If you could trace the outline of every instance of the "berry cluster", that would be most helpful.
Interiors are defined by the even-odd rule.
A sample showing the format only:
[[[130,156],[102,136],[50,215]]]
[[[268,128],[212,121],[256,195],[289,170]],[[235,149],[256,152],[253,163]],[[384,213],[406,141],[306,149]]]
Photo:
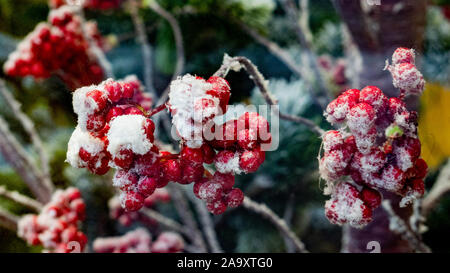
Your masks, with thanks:
[[[74,88],[87,85],[98,83],[103,79],[103,72],[96,59],[89,51],[89,45],[82,30],[80,18],[76,14],[76,10],[72,7],[65,6],[51,11],[48,18],[48,22],[42,22],[30,33],[20,43],[15,51],[9,55],[8,59],[4,65],[4,70],[7,75],[24,77],[30,75],[37,79],[47,78],[53,75],[58,75],[70,88]],[[86,35],[94,35],[92,39],[99,39],[98,32],[90,30]]]
[[[392,57],[392,65],[387,64],[386,67],[390,72],[392,76],[393,80],[393,84],[395,87],[400,89],[400,99],[407,95],[420,95],[423,91],[425,83],[424,77],[415,65],[415,53],[413,49],[403,48],[397,48]]]
[[[42,210],[39,215],[29,214],[21,218],[18,224],[18,236],[24,239],[31,245],[42,245],[47,251],[58,252],[70,252],[78,247],[81,252],[86,245],[87,241],[85,234],[78,229],[78,225],[85,217],[85,205],[82,199],[79,190],[75,188],[69,188],[63,191],[59,190],[54,193],[51,200]]]
[[[176,154],[160,150],[154,144],[154,124],[141,110],[132,104],[145,102],[140,95],[135,95],[139,85],[130,80],[118,81],[107,80],[99,85],[80,88],[74,92],[73,99],[74,110],[78,115],[78,125],[69,142],[67,160],[72,166],[81,168],[86,167],[95,174],[104,174],[112,167],[118,169],[113,180],[113,185],[122,191],[119,198],[123,208],[127,211],[137,211],[144,205],[145,199],[153,193],[155,189],[165,187],[170,181],[182,184],[189,184],[196,182],[194,189],[195,194],[207,203],[208,210],[216,214],[223,213],[227,207],[237,207],[243,202],[243,191],[234,188],[234,174],[255,172],[264,161],[265,153],[261,147],[263,143],[270,145],[271,137],[267,120],[254,112],[246,112],[237,119],[228,121],[220,125],[215,124],[214,118],[226,112],[231,90],[226,80],[219,77],[212,77],[207,81],[199,77],[187,75],[171,83],[167,105],[173,117],[173,123],[181,138],[181,152]],[[214,164],[217,172],[213,175],[205,171],[204,164]],[[205,128],[211,129],[209,133],[205,133]]]
[[[82,168],[87,167],[92,173],[103,175],[112,167],[117,169],[113,182],[114,186],[118,187],[122,192],[120,199],[124,207],[133,211],[138,210],[144,203],[144,199],[152,194],[157,187],[163,187],[168,183],[159,178],[159,170],[153,167],[158,157],[159,149],[153,144],[155,125],[135,103],[136,94],[142,92],[142,87],[136,77],[128,77],[121,81],[107,80],[98,85],[94,85],[77,89],[73,95],[73,104],[74,110],[78,115],[78,125],[72,135],[68,145],[67,160],[72,166]]]
[[[108,10],[115,9],[119,8],[123,0],[83,0],[83,7],[88,9],[101,10]],[[76,3],[79,0],[50,0],[48,5],[52,8],[58,8],[64,5],[70,4],[72,2]]]
[[[174,253],[183,251],[184,246],[184,242],[181,236],[172,232],[163,232],[157,237],[156,241],[152,242],[151,236],[145,229],[139,228],[124,235],[119,237],[99,238],[94,241],[93,248],[96,253],[169,253]]]
[[[362,227],[371,221],[372,210],[380,204],[381,194],[374,189],[382,189],[403,196],[400,206],[406,206],[412,199],[421,197],[424,193],[424,178],[427,172],[427,165],[423,159],[419,158],[421,147],[417,134],[417,113],[406,109],[405,103],[399,98],[387,98],[380,89],[374,86],[368,86],[361,90],[353,89],[348,90],[331,102],[327,107],[325,115],[328,121],[335,125],[345,124],[341,130],[333,130],[326,132],[323,136],[323,146],[324,154],[319,163],[321,177],[326,180],[328,185],[326,193],[332,193],[332,199],[326,203],[326,214],[331,222],[339,224],[347,223],[356,227]],[[401,50],[397,50],[394,56],[395,63],[413,57],[412,55],[400,55]],[[355,185],[346,183],[351,178]]]
[[[110,214],[111,218],[116,220],[124,226],[128,227],[134,222],[138,221],[148,226],[153,226],[157,223],[154,220],[147,217],[140,213],[132,211],[127,211],[122,207],[118,198],[114,197],[109,200],[108,206],[109,205]],[[155,192],[144,200],[144,207],[150,208],[156,206],[154,205],[161,202],[166,203],[170,201],[170,196],[168,192],[165,188],[160,188],[155,190]]]
[[[229,120],[218,126],[213,119],[226,113],[230,94],[230,88],[228,83],[225,79],[213,76],[207,80],[189,75],[186,75],[171,83],[168,105],[173,117],[173,123],[183,143],[179,159],[166,162],[165,172],[170,174],[172,181],[177,181],[183,184],[195,182],[194,189],[195,195],[206,202],[208,210],[215,214],[221,214],[229,207],[238,207],[242,202],[244,197],[241,189],[233,188],[234,182],[234,174],[255,172],[265,160],[265,153],[261,148],[261,144],[270,143],[271,139],[269,131],[269,125],[266,119],[255,112],[246,112],[237,119]],[[217,171],[212,175],[203,176],[204,170],[203,163],[208,164],[213,163]]]

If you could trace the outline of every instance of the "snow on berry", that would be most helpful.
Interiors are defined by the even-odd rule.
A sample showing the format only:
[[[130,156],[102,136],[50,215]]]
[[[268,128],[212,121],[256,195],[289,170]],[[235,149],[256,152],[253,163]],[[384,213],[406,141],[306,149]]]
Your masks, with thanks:
[[[35,245],[42,245],[45,251],[66,253],[72,251],[73,243],[78,243],[80,252],[85,248],[87,241],[86,235],[78,229],[79,223],[85,219],[85,205],[82,199],[79,190],[75,188],[68,188],[65,190],[59,190],[55,191],[49,203],[46,204],[38,215],[32,214],[26,215],[21,218],[18,223],[18,236],[26,240],[28,244]]]
[[[352,108],[358,103],[359,99],[359,95],[360,91],[356,89],[349,89],[339,96],[328,105],[324,114],[328,122],[332,124],[337,124],[343,122],[346,118],[351,108]]]
[[[404,48],[398,48],[394,53],[392,57],[392,65],[389,65],[388,60],[385,68],[391,73],[393,80],[393,86],[400,89],[400,96],[402,97],[406,95],[419,95],[423,92],[425,84],[424,78],[422,74],[415,65],[415,54],[413,50]]]
[[[174,253],[181,252],[184,248],[185,243],[184,242],[183,238],[177,233],[173,232],[162,232],[158,237],[153,243],[151,246],[151,252],[156,253]]]
[[[202,144],[202,129],[203,123],[221,112],[220,107],[220,99],[208,93],[209,90],[212,90],[213,85],[205,81],[204,79],[187,74],[186,76],[180,77],[176,80],[171,82],[169,96],[168,105],[173,117],[172,122],[180,135],[186,142],[187,146],[194,148],[199,148]]]
[[[348,224],[356,228],[361,228],[368,224],[372,219],[372,210],[361,198],[357,188],[348,183],[342,182],[336,186],[332,195],[332,199],[328,200],[325,204],[325,214],[331,223],[339,225]]]
[[[150,248],[152,241],[151,235],[143,228],[138,228],[128,232],[122,236],[114,237],[107,237],[97,238],[93,243],[93,248],[94,252],[99,253],[151,253],[151,248]]]
[[[394,65],[402,63],[406,63],[415,64],[415,53],[414,49],[412,49],[401,47],[402,48],[397,48],[394,52],[392,56],[392,62]]]
[[[242,171],[239,166],[240,154],[237,152],[230,151],[228,150],[223,150],[225,151],[220,151],[216,156],[214,162],[216,168],[219,172],[224,173],[233,173],[240,174]]]
[[[139,115],[123,115],[118,117],[111,121],[109,130],[107,134],[109,142],[107,149],[112,155],[116,155],[120,151],[124,149],[130,149],[133,153],[142,155],[150,151],[150,150],[153,145],[148,138],[145,129],[146,122],[147,118],[143,116]]]
[[[387,98],[377,86],[368,86],[358,91],[354,89],[348,90],[329,104],[324,114],[330,123],[343,125],[341,129],[326,132],[322,137],[324,152],[319,158],[319,169],[321,177],[326,180],[327,184],[324,194],[332,194],[332,199],[328,201],[325,206],[327,216],[332,223],[339,224],[348,223],[353,226],[362,227],[370,221],[372,210],[379,206],[382,197],[378,189],[395,193],[403,197],[399,205],[406,206],[411,200],[422,197],[424,190],[423,180],[427,171],[427,165],[420,157],[420,141],[417,135],[417,111],[408,111],[403,101],[405,92],[413,93],[411,82],[405,75],[398,78],[399,82],[404,88],[399,98]],[[394,64],[388,69],[398,69],[394,66],[407,67],[417,70],[414,66],[414,51],[401,48],[394,53],[393,60]],[[363,188],[358,196],[358,189],[350,183],[355,183],[358,188]],[[366,207],[360,206],[362,201]]]

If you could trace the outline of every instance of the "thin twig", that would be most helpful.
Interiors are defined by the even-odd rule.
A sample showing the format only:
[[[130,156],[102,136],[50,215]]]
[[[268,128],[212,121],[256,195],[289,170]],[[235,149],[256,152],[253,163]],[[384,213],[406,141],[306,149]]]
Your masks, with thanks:
[[[185,60],[184,46],[182,32],[179,24],[176,18],[169,12],[160,6],[156,0],[149,1],[149,7],[155,12],[168,21],[172,29],[176,46],[177,58],[175,69],[171,81],[175,80],[184,70]],[[166,101],[169,91],[169,85],[164,91],[156,104],[158,105]]]
[[[283,219],[288,227],[291,225],[291,221],[292,221],[295,203],[295,194],[291,193],[286,204],[285,210],[284,212]],[[294,246],[290,240],[285,236],[284,238],[286,246],[287,252],[290,253],[294,253],[295,249]]]
[[[42,208],[43,207],[42,203],[39,202],[33,199],[19,193],[15,191],[8,191],[5,186],[0,186],[0,196],[8,199],[22,205],[35,211],[35,212],[39,212]]]
[[[206,208],[204,203],[199,199],[195,197],[190,190],[187,194],[189,198],[194,204],[204,231],[206,239],[209,245],[212,252],[215,253],[223,253],[223,252],[218,241],[216,231],[215,233],[214,225],[211,219],[210,214]]]
[[[411,248],[418,252],[430,253],[431,252],[430,248],[423,243],[420,239],[417,234],[416,234],[409,229],[407,225],[394,211],[389,200],[385,200],[381,203],[383,207],[389,215],[390,219],[390,223],[389,226],[390,230],[398,234],[406,241],[407,241]]]
[[[242,22],[237,22],[242,29],[254,39],[259,43],[267,48],[270,52],[284,63],[297,77],[302,78],[307,78],[299,65],[295,63],[291,55],[287,51],[283,49],[275,43],[266,38],[258,33],[258,32]]]
[[[442,169],[438,177],[437,178],[435,183],[428,194],[424,198],[422,202],[422,215],[425,217],[435,208],[443,196],[450,192],[450,160],[448,160],[446,164]]]
[[[0,226],[2,226],[13,231],[17,231],[19,217],[16,216],[11,214],[5,210],[1,208],[0,209]]]
[[[138,212],[156,221],[166,228],[185,235],[190,238],[190,233],[188,232],[186,228],[185,228],[177,222],[163,215],[158,212],[148,208],[143,208]]]
[[[290,230],[285,221],[278,216],[270,209],[264,204],[259,204],[252,200],[248,197],[244,197],[243,207],[256,213],[264,217],[274,224],[281,233],[293,243],[297,252],[307,253],[308,252],[305,247],[303,243],[295,234],[292,230]]]
[[[0,91],[6,102],[12,110],[15,116],[20,122],[22,126],[27,133],[30,137],[31,141],[39,156],[40,160],[40,166],[42,170],[43,175],[47,177],[46,181],[50,181],[50,173],[49,160],[41,139],[37,132],[34,124],[31,120],[21,109],[21,105],[11,94],[7,89],[4,81],[0,78]],[[53,190],[53,185],[54,184],[50,183],[46,186]]]
[[[138,40],[140,44],[143,57],[144,71],[144,81],[146,88],[152,95],[155,100],[157,98],[157,94],[153,84],[152,54],[152,49],[149,43],[148,44],[148,39],[146,31],[144,22],[139,14],[138,6],[138,2],[135,0],[129,0],[129,8],[133,23],[136,30]]]
[[[106,57],[104,53],[97,44],[97,42],[91,36],[87,34],[89,32],[88,31],[86,27],[86,20],[84,15],[84,11],[82,7],[78,7],[77,12],[79,16],[83,35],[86,41],[88,42],[90,51],[94,55],[106,76],[108,78],[114,78],[114,75],[111,63],[109,61]]]
[[[326,84],[325,80],[323,78],[318,65],[318,58],[313,50],[312,43],[312,33],[310,29],[308,24],[301,23],[300,18],[301,13],[295,4],[293,0],[281,0],[281,4],[294,28],[297,38],[306,56],[308,62],[308,66],[310,66],[319,85],[320,90],[322,94],[328,98],[328,100],[331,100],[331,96]],[[308,6],[304,2],[302,7],[304,10],[302,11],[303,15],[308,14]],[[307,38],[309,34],[311,37]],[[304,19],[308,21],[308,18]],[[302,1],[307,3],[307,1]]]
[[[24,149],[10,131],[6,122],[1,116],[0,119],[0,152],[2,153],[3,157],[16,171],[19,176],[20,176],[30,189],[35,197],[42,203],[46,203],[51,199],[52,189],[48,186],[52,183],[42,173],[33,162]]]
[[[231,66],[236,66],[235,62],[240,63],[246,70],[251,77],[255,84],[257,86],[266,102],[270,105],[278,105],[277,101],[269,91],[267,86],[267,82],[257,68],[250,60],[245,57],[240,56],[232,58],[225,54],[224,62],[220,68],[216,71],[215,76],[225,77],[229,71]],[[318,126],[312,121],[308,119],[302,117],[281,113],[279,113],[279,117],[283,119],[298,123],[305,125],[310,128],[309,129],[320,136],[326,132]]]
[[[203,252],[207,251],[206,245],[197,224],[191,211],[188,203],[178,185],[170,185],[169,190],[172,197],[173,203],[183,223],[187,228],[190,235],[189,235],[195,245]]]

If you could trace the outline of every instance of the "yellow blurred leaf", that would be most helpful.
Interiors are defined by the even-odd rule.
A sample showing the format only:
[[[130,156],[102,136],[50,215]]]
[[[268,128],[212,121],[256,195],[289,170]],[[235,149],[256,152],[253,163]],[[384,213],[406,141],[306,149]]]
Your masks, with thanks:
[[[421,104],[418,133],[422,144],[422,156],[429,166],[431,168],[436,167],[442,163],[446,158],[450,157],[450,89],[434,83],[427,83],[425,90],[420,100]]]

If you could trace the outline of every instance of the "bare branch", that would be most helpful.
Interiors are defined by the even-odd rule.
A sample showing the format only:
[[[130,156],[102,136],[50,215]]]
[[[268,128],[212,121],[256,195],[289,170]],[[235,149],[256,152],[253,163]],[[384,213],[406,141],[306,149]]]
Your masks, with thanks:
[[[46,204],[51,198],[52,190],[48,185],[50,185],[51,181],[43,175],[33,162],[33,160],[29,157],[24,149],[10,131],[6,122],[1,116],[0,119],[0,152],[2,153],[3,157],[16,171],[39,201]]]
[[[170,185],[169,190],[172,197],[173,203],[183,223],[186,227],[190,235],[189,236],[192,240],[195,245],[204,252],[208,251],[207,250],[206,245],[197,224],[191,211],[188,203],[178,185]]]
[[[27,133],[30,137],[33,145],[37,152],[39,156],[43,175],[45,175],[47,179],[46,181],[50,181],[50,173],[49,160],[41,139],[35,128],[34,124],[31,120],[21,109],[21,105],[10,93],[7,89],[4,81],[0,78],[0,91],[4,98],[6,102],[12,110],[15,116],[20,122]],[[53,191],[53,183],[48,183],[47,187]]]
[[[43,205],[39,202],[33,199],[19,193],[15,191],[8,191],[5,186],[0,186],[0,196],[1,196],[17,203],[33,210],[36,212],[38,212],[42,209]]]
[[[251,28],[245,24],[241,22],[237,22],[244,31],[246,32],[254,39],[259,43],[267,48],[270,52],[284,63],[297,77],[306,79],[308,78],[305,73],[299,65],[293,61],[293,59],[287,51],[283,49],[273,42],[261,35],[255,30]]]
[[[302,6],[303,10],[299,11],[293,0],[281,0],[281,4],[292,24],[296,34],[298,40],[303,50],[309,66],[310,66],[319,85],[320,90],[322,94],[328,98],[328,100],[331,100],[331,96],[330,92],[327,87],[326,83],[321,74],[320,69],[318,65],[317,56],[313,50],[312,43],[312,33],[307,23],[301,23],[300,19],[301,11],[304,16],[308,14],[307,5],[308,1],[304,0]],[[303,19],[306,20],[310,19],[307,17]]]
[[[166,228],[185,235],[189,238],[191,234],[187,231],[188,230],[175,221],[163,215],[158,212],[148,208],[143,208],[138,212],[156,221]]]
[[[204,203],[199,199],[194,196],[192,192],[188,192],[187,194],[189,198],[194,204],[204,231],[206,239],[209,245],[212,252],[215,253],[223,253],[219,243],[217,237],[214,227],[214,225],[211,219],[210,214],[206,208]]]
[[[288,227],[292,224],[291,223],[293,217],[295,202],[295,194],[291,193],[286,203],[285,211],[284,212],[283,219]],[[294,253],[295,249],[293,243],[285,236],[284,238],[286,246],[287,252],[290,253]]]
[[[279,217],[271,210],[264,204],[259,204],[255,202],[248,197],[244,197],[243,207],[260,215],[267,219],[274,224],[281,233],[293,243],[297,252],[307,253],[308,252],[305,247],[303,243],[295,234],[292,230],[290,230],[285,221]]]
[[[176,46],[177,58],[175,69],[174,74],[173,72],[172,80],[176,79],[183,72],[185,63],[185,57],[183,39],[182,32],[179,24],[175,17],[170,13],[166,10],[160,6],[156,0],[149,1],[149,7],[155,12],[168,21],[172,29],[174,36]],[[158,105],[166,101],[169,92],[169,88],[168,86],[159,99],[156,105]]]
[[[385,200],[381,203],[383,207],[389,215],[390,219],[390,223],[389,226],[390,230],[398,234],[405,240],[408,242],[411,248],[418,252],[430,253],[431,251],[428,246],[425,245],[420,239],[417,234],[411,231],[408,226],[394,211],[389,200]]]
[[[450,192],[450,160],[448,160],[446,164],[442,169],[438,177],[437,178],[435,183],[428,194],[424,198],[422,202],[422,215],[426,217],[437,205],[443,196]]]
[[[17,230],[17,228],[19,217],[13,215],[1,208],[0,209],[0,226],[2,226],[6,228],[16,232]]]
[[[231,67],[236,65],[235,62],[240,63],[246,70],[251,77],[255,84],[259,89],[263,97],[269,105],[277,105],[278,103],[268,89],[267,82],[254,64],[248,59],[244,57],[240,56],[231,58],[227,55],[225,55],[223,65],[216,71],[215,76],[225,77],[229,71]],[[303,117],[295,116],[287,114],[279,113],[280,118],[302,124],[307,126],[312,131],[320,136],[325,132],[325,131],[318,126],[312,121]]]
[[[143,57],[144,71],[144,82],[147,89],[153,96],[154,100],[158,97],[155,89],[153,85],[153,81],[152,56],[152,50],[150,44],[149,44],[144,22],[139,14],[138,6],[138,2],[135,0],[129,0],[129,7],[130,12],[137,34],[138,41],[141,45],[141,49]]]

